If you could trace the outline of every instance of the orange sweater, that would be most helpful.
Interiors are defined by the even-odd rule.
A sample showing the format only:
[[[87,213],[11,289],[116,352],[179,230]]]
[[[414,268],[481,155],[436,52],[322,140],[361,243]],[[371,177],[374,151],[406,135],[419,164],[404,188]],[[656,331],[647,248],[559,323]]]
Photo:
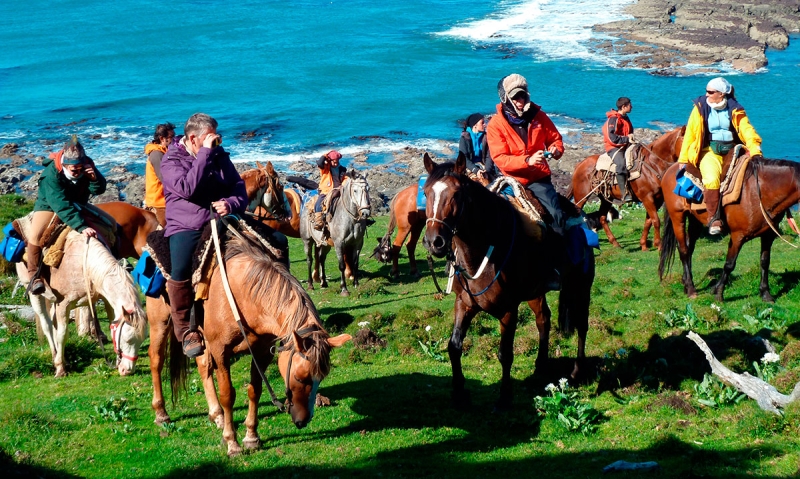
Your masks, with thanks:
[[[163,191],[163,185],[156,175],[155,170],[149,159],[150,152],[159,151],[166,154],[166,148],[158,144],[150,143],[145,146],[145,153],[148,158],[146,162],[145,183],[146,190],[145,193],[145,205],[148,207],[165,208],[165,199]]]

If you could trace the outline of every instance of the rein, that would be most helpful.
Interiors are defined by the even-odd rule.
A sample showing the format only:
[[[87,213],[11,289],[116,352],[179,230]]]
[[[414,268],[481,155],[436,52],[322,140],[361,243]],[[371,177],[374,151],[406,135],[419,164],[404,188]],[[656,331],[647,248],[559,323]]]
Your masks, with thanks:
[[[296,350],[294,342],[282,346],[276,351],[280,352],[289,351],[291,354],[288,361],[286,377],[285,378],[285,392],[289,406],[290,408],[293,404],[292,400],[293,398],[293,394],[290,388],[290,377],[293,359],[294,355],[297,354],[307,361],[309,361],[305,354]],[[315,325],[295,331],[296,333],[301,339],[305,339],[312,333],[321,329]]]
[[[214,219],[214,211],[212,207],[211,212],[211,220],[212,236],[215,248],[220,276],[231,310],[250,353],[252,363],[257,370],[261,378],[266,385],[270,394],[273,404],[282,412],[284,411],[283,406],[278,400],[268,381],[264,373],[256,361],[248,338],[243,326],[241,316],[230,288],[228,278],[225,267],[224,259],[222,255],[216,222]]]
[[[471,298],[484,294],[497,280],[499,276],[509,259],[515,243],[516,232],[517,228],[517,221],[516,214],[512,212],[513,223],[512,236],[512,240],[505,257],[495,276],[492,280],[484,289],[477,293],[472,293],[469,289],[466,281],[478,279],[482,274],[484,269],[487,264],[494,249],[494,245],[490,245],[488,250],[475,276],[473,277],[469,275],[465,268],[463,268],[454,261],[455,274],[458,278],[461,285],[467,292]]]
[[[347,202],[343,201],[342,200],[342,205],[344,209],[353,220],[358,221],[362,220],[360,212],[359,212],[360,208],[360,204],[355,203],[353,200],[354,195],[353,194],[353,184],[355,180],[351,178],[348,184],[348,195],[349,201]],[[356,217],[347,207],[348,202],[353,202],[357,207],[356,212],[359,213]]]
[[[89,253],[89,245],[91,237],[87,236],[86,241],[85,256],[84,254],[83,269],[84,283],[86,290],[87,301],[89,308],[91,322],[96,326],[97,332],[98,345],[105,361],[110,370],[114,368],[111,362],[105,357],[104,346],[102,339],[101,332],[99,328],[99,323],[96,318],[96,314],[92,300],[90,280],[87,273],[87,269]]]
[[[757,194],[758,196],[760,209],[763,216],[767,223],[775,234],[784,242],[790,246],[794,248],[798,248],[798,246],[793,244],[784,238],[783,236],[775,226],[769,217],[764,207],[761,197],[761,193],[760,184],[758,176],[758,161],[752,162],[754,174],[756,181]]]

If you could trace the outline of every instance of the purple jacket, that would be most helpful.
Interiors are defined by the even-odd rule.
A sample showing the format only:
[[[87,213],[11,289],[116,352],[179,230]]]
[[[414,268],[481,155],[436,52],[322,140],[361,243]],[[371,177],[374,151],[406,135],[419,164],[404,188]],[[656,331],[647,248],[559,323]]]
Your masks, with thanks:
[[[166,214],[167,226],[165,232],[166,237],[185,231],[200,230],[211,218],[210,209],[212,201],[226,200],[230,206],[231,213],[243,214],[248,203],[244,182],[231,162],[229,154],[220,146],[212,149],[201,147],[195,160],[180,141],[184,136],[176,136],[164,155],[161,165],[166,205]]]

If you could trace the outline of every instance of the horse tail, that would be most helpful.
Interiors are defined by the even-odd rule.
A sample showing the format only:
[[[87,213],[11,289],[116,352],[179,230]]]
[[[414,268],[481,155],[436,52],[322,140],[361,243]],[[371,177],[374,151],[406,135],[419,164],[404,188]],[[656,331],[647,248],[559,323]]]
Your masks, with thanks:
[[[669,272],[674,261],[675,250],[677,249],[677,242],[672,223],[671,217],[665,209],[664,217],[662,222],[663,226],[660,256],[658,271],[660,281],[663,281],[664,276]]]
[[[390,202],[389,209],[390,216],[390,220],[387,228],[387,232],[385,238],[391,239],[391,235],[392,235],[396,227],[397,222],[395,212],[396,202],[398,195],[395,195]]]
[[[589,326],[589,310],[591,298],[591,292],[595,275],[595,265],[593,249],[586,247],[584,251],[584,260],[573,266],[569,266],[565,272],[569,276],[565,276],[559,298],[558,316],[557,327],[560,333],[566,337],[571,336],[577,330],[584,338]]]
[[[186,383],[189,370],[189,361],[183,352],[182,344],[171,331],[169,335],[168,348],[170,383],[173,407],[180,397],[181,393],[186,391]],[[168,328],[173,329],[170,323]]]

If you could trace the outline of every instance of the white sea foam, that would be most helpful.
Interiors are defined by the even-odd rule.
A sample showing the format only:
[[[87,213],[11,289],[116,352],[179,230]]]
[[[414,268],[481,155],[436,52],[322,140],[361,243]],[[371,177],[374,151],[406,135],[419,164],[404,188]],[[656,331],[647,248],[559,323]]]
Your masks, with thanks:
[[[531,51],[537,60],[583,59],[603,63],[614,63],[611,59],[591,51],[589,47],[589,40],[606,37],[600,34],[592,32],[592,25],[633,18],[622,11],[624,7],[634,2],[630,0],[509,0],[500,2],[497,10],[484,18],[465,22],[436,34],[465,39],[478,43],[497,45],[509,45]]]

